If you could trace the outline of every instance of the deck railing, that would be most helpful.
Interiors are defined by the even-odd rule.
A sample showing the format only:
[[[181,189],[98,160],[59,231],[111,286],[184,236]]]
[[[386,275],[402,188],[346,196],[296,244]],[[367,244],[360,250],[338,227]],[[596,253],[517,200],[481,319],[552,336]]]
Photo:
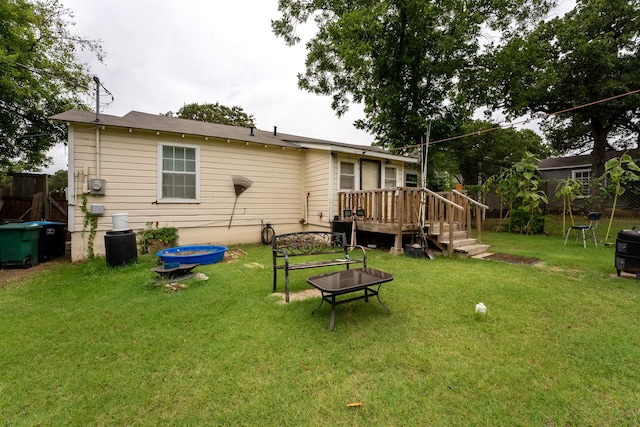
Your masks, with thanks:
[[[381,224],[402,224],[406,225],[416,223],[416,218],[413,218],[412,207],[419,206],[420,194],[420,190],[416,188],[390,188],[382,189],[361,191],[343,192],[338,193],[338,209],[342,218],[344,210],[351,210],[355,217],[356,210],[362,210],[364,213],[363,221]]]
[[[455,203],[464,207],[464,213],[465,217],[463,221],[461,221],[461,228],[468,232],[471,237],[471,229],[473,218],[475,218],[476,237],[479,244],[481,241],[481,236],[483,213],[486,210],[490,208],[465,194],[457,190],[454,189],[445,193],[447,198]]]
[[[338,192],[338,202],[339,216],[344,219],[343,213],[348,209],[355,217],[357,212],[363,214],[359,219],[366,224],[374,224],[383,229],[392,230],[401,239],[402,232],[414,231],[423,226],[444,247],[453,254],[453,245],[445,245],[449,242],[453,242],[455,231],[466,231],[470,234],[472,226],[472,216],[476,217],[477,237],[480,241],[481,231],[481,210],[487,207],[464,194],[455,190],[437,193],[430,190],[408,187],[392,188],[361,191],[343,192]],[[475,206],[475,216],[471,211],[471,205]]]
[[[456,232],[460,231],[460,222],[465,216],[465,207],[454,202],[448,198],[443,194],[436,193],[425,188],[426,211],[425,224],[428,234],[432,236],[441,247],[449,252],[449,256],[453,254],[454,246],[450,243],[454,241]]]

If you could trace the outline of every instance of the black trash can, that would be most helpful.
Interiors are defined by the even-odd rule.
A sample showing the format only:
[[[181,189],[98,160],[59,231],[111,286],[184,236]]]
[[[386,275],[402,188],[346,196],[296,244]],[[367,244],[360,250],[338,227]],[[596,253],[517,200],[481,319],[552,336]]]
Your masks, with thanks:
[[[40,225],[40,234],[38,242],[38,261],[43,262],[51,260],[59,257],[65,255],[66,235],[66,230],[64,224],[58,222],[42,221],[36,221],[33,223]]]
[[[335,220],[331,223],[332,225],[332,232],[340,232],[346,234],[346,240],[348,245],[352,244],[351,243],[352,228],[353,226],[352,221]]]
[[[131,230],[126,230],[122,231],[107,231],[104,238],[105,240],[105,253],[107,265],[111,267],[119,266],[137,261],[137,245],[135,233]]]

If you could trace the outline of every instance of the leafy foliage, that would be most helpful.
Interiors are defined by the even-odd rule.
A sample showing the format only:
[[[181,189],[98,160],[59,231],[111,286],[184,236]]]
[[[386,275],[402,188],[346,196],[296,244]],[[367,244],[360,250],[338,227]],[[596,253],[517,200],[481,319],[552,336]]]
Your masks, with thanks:
[[[609,145],[627,146],[640,131],[640,95],[631,95],[599,103],[594,102],[640,90],[640,20],[636,19],[640,12],[640,3],[636,0],[584,0],[577,2],[576,8],[565,15],[539,24],[535,30],[509,41],[500,48],[496,42],[489,47],[495,52],[487,66],[485,81],[490,102],[494,108],[504,108],[513,116],[535,113],[548,114],[569,110],[546,121],[543,125],[546,135],[556,149],[562,152],[573,150],[586,151],[592,147],[592,177],[599,177],[604,173],[605,153]]]
[[[615,186],[614,199],[612,211],[610,218],[609,224],[605,238],[605,243],[608,239],[614,216],[618,198],[621,195],[625,193],[626,189],[623,183],[628,183],[632,182],[636,185],[640,178],[640,167],[633,160],[629,154],[626,153],[618,158],[613,158],[607,161],[605,165],[607,179]]]
[[[95,235],[96,237],[99,218],[96,214],[92,213],[87,206],[87,198],[85,194],[82,194],[82,201],[81,210],[84,215],[83,224],[83,228],[81,234],[83,238],[88,230],[87,249],[88,257],[91,261],[95,258],[94,245]]]
[[[538,165],[539,161],[532,153],[525,153],[524,157],[510,168],[500,174],[490,177],[485,184],[486,188],[495,186],[496,192],[509,207],[508,215],[512,218],[509,224],[510,232],[515,227],[522,233],[542,233],[544,224],[541,206],[548,203],[547,195],[541,189],[541,180]]]
[[[462,133],[471,136],[442,143],[433,146],[433,152],[442,151],[451,154],[451,158],[457,163],[457,170],[453,173],[461,175],[465,185],[480,183],[486,181],[490,176],[499,174],[503,170],[509,168],[522,159],[526,151],[540,157],[546,157],[549,153],[548,147],[544,145],[541,138],[532,130],[526,129],[518,131],[512,128],[500,129],[497,124],[477,120],[466,122],[461,129]]]
[[[575,225],[572,209],[572,203],[579,195],[580,197],[583,187],[583,183],[573,178],[569,177],[565,180],[558,182],[556,189],[555,197],[558,198],[562,197],[563,201],[563,229],[566,229],[566,213],[568,209],[571,222],[571,225]]]
[[[49,191],[63,190],[67,187],[68,183],[68,170],[58,170],[49,178],[48,183]]]
[[[45,153],[54,145],[65,140],[65,129],[58,125],[49,123],[48,117],[70,108],[84,108],[79,96],[89,90],[89,71],[87,66],[76,59],[77,49],[92,51],[102,61],[101,48],[97,41],[85,39],[70,32],[70,12],[62,7],[57,0],[11,0],[0,2],[0,14],[2,20],[0,34],[0,170],[15,171],[17,167],[35,170],[50,163]]]
[[[306,71],[298,75],[299,87],[312,93],[332,97],[332,107],[339,117],[346,113],[351,103],[364,104],[365,119],[357,121],[355,125],[374,134],[379,145],[388,148],[398,148],[417,143],[425,133],[429,122],[441,120],[460,122],[468,116],[472,106],[465,90],[475,81],[482,44],[481,32],[488,28],[499,32],[507,38],[529,24],[530,20],[543,16],[552,0],[470,0],[462,3],[452,0],[375,0],[279,0],[280,18],[272,22],[273,32],[292,46],[301,41],[296,31],[297,26],[313,18],[318,31],[307,43]]]
[[[255,127],[254,116],[244,112],[242,108],[238,106],[230,107],[225,106],[218,103],[212,104],[204,104],[193,103],[183,105],[176,113],[170,112],[161,115],[192,120],[229,125],[240,127]]]
[[[148,253],[148,245],[155,240],[172,246],[176,244],[179,237],[177,227],[159,227],[158,223],[148,222],[147,221],[145,229],[137,232],[138,238],[138,243],[139,243],[143,253]]]

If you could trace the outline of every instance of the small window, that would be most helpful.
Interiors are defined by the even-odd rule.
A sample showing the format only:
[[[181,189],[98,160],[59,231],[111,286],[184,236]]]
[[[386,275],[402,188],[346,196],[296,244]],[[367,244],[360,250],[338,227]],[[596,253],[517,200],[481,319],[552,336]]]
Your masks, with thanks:
[[[160,175],[159,180],[159,201],[168,202],[197,202],[199,193],[199,148],[197,147],[178,145],[168,145],[160,144],[158,150]]]
[[[384,169],[384,187],[387,188],[393,188],[397,187],[397,169],[394,167],[385,166]]]
[[[581,192],[582,196],[590,196],[590,190],[591,170],[587,169],[577,170],[572,171],[572,178],[578,181],[582,181],[582,188]]]
[[[407,173],[405,177],[405,186],[408,187],[418,187],[418,176],[417,174]]]
[[[340,162],[340,190],[355,190],[355,164],[347,162]]]

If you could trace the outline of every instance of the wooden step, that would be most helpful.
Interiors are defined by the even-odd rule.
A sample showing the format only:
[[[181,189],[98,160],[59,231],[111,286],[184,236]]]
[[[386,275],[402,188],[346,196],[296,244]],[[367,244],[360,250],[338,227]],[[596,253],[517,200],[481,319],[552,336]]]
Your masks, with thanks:
[[[483,244],[473,244],[473,245],[457,247],[454,248],[454,252],[459,256],[465,257],[477,255],[486,252],[490,246]]]
[[[456,239],[453,241],[453,245],[454,249],[462,247],[472,246],[476,244],[477,243],[477,239],[473,238],[463,238],[461,239]],[[449,245],[449,241],[447,240],[446,242],[444,239],[441,243],[448,246]]]
[[[468,236],[468,232],[464,231],[455,231],[454,230],[453,235],[454,240],[463,239],[467,238]],[[434,230],[434,232],[427,233],[428,235],[435,236],[439,236],[440,234],[438,230]],[[448,230],[441,234],[446,237],[448,237]]]
[[[425,232],[430,232],[431,234],[435,234],[439,233],[440,229],[440,225],[439,223],[435,223],[432,228],[428,225],[430,224],[426,224],[424,228],[425,228]],[[460,230],[460,225],[459,223],[455,223],[453,224],[454,232]],[[448,233],[449,227],[450,226],[446,223],[443,224],[443,229]]]

